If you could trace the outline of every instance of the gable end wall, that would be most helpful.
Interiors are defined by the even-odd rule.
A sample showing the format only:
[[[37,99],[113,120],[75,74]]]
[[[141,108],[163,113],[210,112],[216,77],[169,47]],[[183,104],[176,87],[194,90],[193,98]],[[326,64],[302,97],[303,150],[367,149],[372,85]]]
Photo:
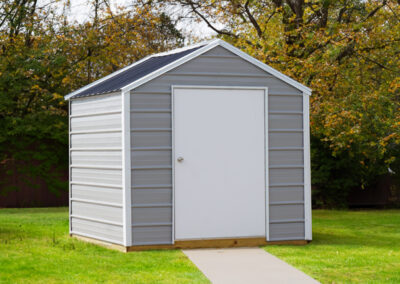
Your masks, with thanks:
[[[132,174],[131,178],[132,194],[132,235],[133,245],[164,244],[172,244],[172,159],[171,112],[171,85],[240,86],[255,86],[268,87],[269,97],[269,181],[270,185],[269,194],[270,240],[296,240],[305,238],[304,219],[304,183],[303,130],[303,93],[221,47],[217,47],[194,59],[131,91],[130,96],[131,112],[130,116],[131,138],[131,158]]]

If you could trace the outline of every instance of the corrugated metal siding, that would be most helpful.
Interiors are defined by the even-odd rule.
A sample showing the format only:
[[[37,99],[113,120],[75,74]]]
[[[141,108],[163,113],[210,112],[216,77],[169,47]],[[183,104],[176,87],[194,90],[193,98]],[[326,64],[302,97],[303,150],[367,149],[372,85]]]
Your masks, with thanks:
[[[70,122],[70,157],[71,169],[70,174],[71,188],[70,193],[71,233],[86,236],[115,243],[122,244],[123,236],[122,163],[121,138],[121,97],[119,93],[76,99],[71,99]]]
[[[271,166],[270,173],[270,213],[271,217],[270,232],[270,240],[287,239],[304,239],[304,214],[303,171],[302,96],[301,92],[226,50],[221,47],[217,47],[204,54],[131,91],[131,130],[132,202],[134,207],[132,211],[132,237],[134,245],[153,244],[167,244],[172,242],[172,164],[171,155],[172,151],[171,124],[171,85],[260,86],[269,88],[269,122],[270,126],[269,141],[269,162]]]

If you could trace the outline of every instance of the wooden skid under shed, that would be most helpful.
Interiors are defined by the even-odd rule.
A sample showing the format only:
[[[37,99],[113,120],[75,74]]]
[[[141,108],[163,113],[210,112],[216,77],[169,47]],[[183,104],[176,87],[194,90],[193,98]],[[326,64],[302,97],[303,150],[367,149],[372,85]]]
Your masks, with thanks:
[[[221,239],[193,240],[177,241],[172,245],[146,245],[132,246],[126,247],[122,245],[110,243],[92,238],[81,236],[75,234],[71,234],[71,236],[79,240],[95,244],[111,249],[117,250],[123,252],[139,251],[150,250],[173,249],[187,249],[210,248],[220,248],[243,247],[250,247],[270,245],[305,245],[309,243],[309,241],[305,240],[270,241],[268,242],[263,238],[243,238]]]

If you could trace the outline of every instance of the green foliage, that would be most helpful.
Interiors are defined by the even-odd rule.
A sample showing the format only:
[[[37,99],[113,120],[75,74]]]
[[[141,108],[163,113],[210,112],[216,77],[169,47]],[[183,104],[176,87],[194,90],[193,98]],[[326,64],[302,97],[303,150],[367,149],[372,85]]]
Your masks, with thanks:
[[[205,0],[158,0],[163,3],[184,5],[196,18],[203,21],[223,38],[255,57],[310,87],[313,91],[310,104],[312,147],[313,182],[318,190],[318,196],[329,199],[322,202],[324,206],[345,206],[345,198],[352,187],[363,187],[373,184],[380,176],[398,163],[400,143],[400,6],[398,1],[359,0],[341,1],[319,0],[315,1],[265,0],[256,1],[240,0],[225,0],[221,1]],[[400,171],[394,171],[399,176]]]
[[[62,97],[70,92],[133,62],[151,53],[181,46],[183,38],[168,16],[145,8],[128,11],[121,9],[115,14],[104,4],[95,3],[95,17],[82,24],[71,23],[61,15],[57,15],[55,5],[40,5],[34,0],[23,1],[7,0],[0,3],[0,172],[24,178],[24,182],[34,189],[38,178],[46,182],[48,189],[54,192],[68,189],[65,177],[68,167],[68,106]],[[5,179],[0,181],[0,192],[4,193],[15,188]]]

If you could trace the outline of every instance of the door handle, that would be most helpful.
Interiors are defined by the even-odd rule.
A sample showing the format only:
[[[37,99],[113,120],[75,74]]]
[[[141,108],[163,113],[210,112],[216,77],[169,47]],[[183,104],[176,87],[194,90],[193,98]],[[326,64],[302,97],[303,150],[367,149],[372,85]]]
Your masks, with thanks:
[[[178,157],[177,160],[179,162],[181,162],[185,159],[182,157]]]

